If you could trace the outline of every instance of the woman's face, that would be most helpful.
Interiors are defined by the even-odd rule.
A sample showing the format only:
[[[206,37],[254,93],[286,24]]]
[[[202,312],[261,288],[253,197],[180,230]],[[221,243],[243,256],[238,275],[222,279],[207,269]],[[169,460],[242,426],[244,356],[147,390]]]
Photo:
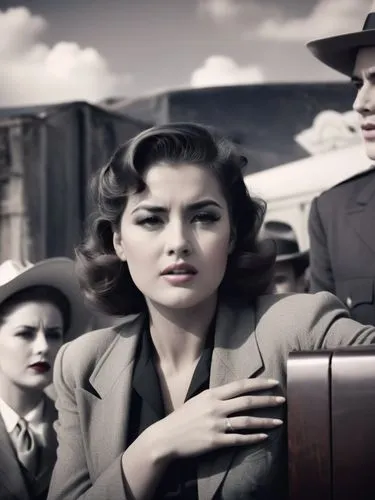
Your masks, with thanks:
[[[205,168],[191,164],[175,165],[162,164],[153,166],[148,170],[144,178],[147,188],[141,193],[130,196],[122,217],[119,229],[114,235],[114,244],[116,252],[120,259],[127,262],[133,281],[145,297],[146,301],[171,308],[187,308],[196,306],[215,295],[225,272],[230,246],[230,221],[227,204],[216,177]]]
[[[13,306],[0,324],[0,387],[7,387],[16,386],[23,389],[44,389],[52,380],[52,370],[56,355],[63,341],[63,320],[62,315],[58,308],[51,303],[27,301]]]

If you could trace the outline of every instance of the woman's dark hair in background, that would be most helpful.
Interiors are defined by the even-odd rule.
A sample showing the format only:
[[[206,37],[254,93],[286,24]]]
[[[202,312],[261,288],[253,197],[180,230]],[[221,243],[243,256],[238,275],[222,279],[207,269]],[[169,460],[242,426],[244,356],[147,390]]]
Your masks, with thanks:
[[[13,294],[0,304],[0,326],[4,323],[6,316],[11,313],[14,307],[22,303],[34,301],[37,302],[45,302],[53,304],[61,313],[63,320],[63,333],[65,334],[70,327],[71,319],[71,308],[68,300],[62,292],[51,286],[40,285],[42,286],[31,286]]]
[[[232,233],[235,243],[233,252],[229,255],[227,267],[220,289],[221,293],[231,297],[242,296],[252,299],[266,290],[271,279],[275,255],[273,247],[258,248],[257,237],[264,215],[266,207],[264,202],[251,198],[244,182],[241,169],[247,164],[246,158],[238,153],[232,143],[206,127],[189,123],[173,123],[166,125],[156,126],[144,131],[117,149],[110,161],[95,175],[92,186],[96,211],[91,218],[86,239],[76,251],[78,277],[88,303],[103,312],[116,315],[123,315],[137,313],[145,309],[144,297],[135,285],[130,275],[127,264],[118,258],[113,247],[113,232],[118,230],[129,195],[141,192],[147,187],[143,179],[149,167],[160,163],[176,165],[183,164],[193,164],[209,169],[217,179],[227,202],[231,221]]]

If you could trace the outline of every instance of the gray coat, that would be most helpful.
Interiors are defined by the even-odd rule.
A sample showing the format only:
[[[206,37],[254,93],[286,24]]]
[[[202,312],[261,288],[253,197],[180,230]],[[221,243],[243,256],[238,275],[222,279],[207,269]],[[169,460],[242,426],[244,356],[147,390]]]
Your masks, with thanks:
[[[144,318],[140,315],[130,319],[121,326],[91,332],[62,347],[55,364],[55,382],[59,419],[56,427],[59,441],[58,458],[52,479],[49,500],[84,500],[123,500],[127,498],[124,490],[121,466],[121,458],[127,433],[132,374],[136,346]],[[325,348],[353,344],[368,344],[375,341],[375,328],[363,326],[351,320],[340,302],[328,292],[314,295],[262,296],[254,306],[219,304],[209,385],[213,387],[247,377],[270,377],[280,381],[279,393],[285,393],[287,356],[290,351]],[[244,448],[224,449],[209,457],[201,457],[198,462],[198,491],[200,500],[211,500],[219,491],[221,500],[278,500],[283,498],[286,475],[285,425],[271,432],[268,440],[259,445]],[[280,418],[284,416],[285,408],[266,409],[263,414]]]

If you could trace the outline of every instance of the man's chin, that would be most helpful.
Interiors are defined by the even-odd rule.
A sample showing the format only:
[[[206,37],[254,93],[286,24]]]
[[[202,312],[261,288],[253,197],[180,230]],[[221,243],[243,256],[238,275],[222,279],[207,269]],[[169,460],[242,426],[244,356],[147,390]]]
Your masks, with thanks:
[[[374,143],[368,144],[367,144],[365,148],[366,154],[371,161],[375,161],[375,141]]]

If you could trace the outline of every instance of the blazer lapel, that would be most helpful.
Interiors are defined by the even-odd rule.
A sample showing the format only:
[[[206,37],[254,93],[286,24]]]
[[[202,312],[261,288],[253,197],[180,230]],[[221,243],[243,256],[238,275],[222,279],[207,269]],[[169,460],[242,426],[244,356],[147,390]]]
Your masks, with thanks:
[[[4,489],[12,493],[16,499],[24,500],[29,497],[18,460],[14,450],[3,420],[0,415],[0,441],[1,445],[0,456],[0,495],[5,494]]]
[[[219,307],[216,326],[214,348],[212,358],[210,381],[210,387],[216,387],[237,380],[254,376],[263,368],[263,363],[255,335],[255,315],[254,310],[251,306],[245,307],[231,307],[223,303]],[[222,482],[238,448],[232,448],[218,452],[206,459],[202,460],[198,469],[198,492],[200,500],[211,500]]]
[[[86,423],[83,430],[85,443],[89,450],[88,454],[91,458],[92,473],[94,478],[108,467],[125,449],[128,423],[128,413],[130,401],[132,373],[137,342],[143,323],[143,316],[139,315],[131,321],[114,328],[117,334],[109,347],[99,360],[89,380],[93,390],[77,389],[77,401],[82,410],[82,421]]]
[[[357,194],[357,195],[350,200],[347,206],[347,212],[350,223],[363,241],[369,246],[371,250],[375,252],[375,239],[374,235],[375,219],[375,171],[365,186]]]

